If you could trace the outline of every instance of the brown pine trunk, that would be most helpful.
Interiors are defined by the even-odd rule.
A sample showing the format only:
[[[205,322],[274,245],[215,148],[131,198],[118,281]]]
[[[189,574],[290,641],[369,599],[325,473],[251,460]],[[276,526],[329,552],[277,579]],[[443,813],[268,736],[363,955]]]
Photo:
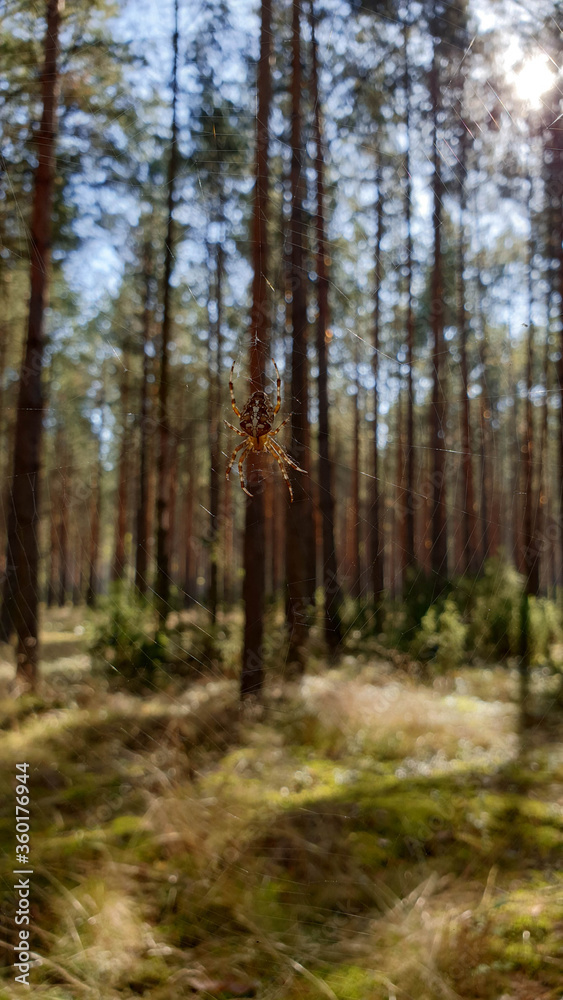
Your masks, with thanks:
[[[271,0],[261,0],[260,54],[258,62],[255,181],[252,232],[253,276],[252,293],[252,307],[249,352],[250,393],[264,390],[265,368],[267,361],[270,317],[267,275],[269,262],[267,225],[269,194],[269,123],[271,103],[271,88],[272,16]],[[244,638],[240,692],[241,698],[260,695],[264,678],[263,655],[263,633],[265,602],[265,533],[264,480],[260,454],[252,454],[248,462],[248,478],[253,496],[247,497],[245,511],[243,602],[245,606]]]
[[[467,350],[468,329],[465,288],[465,231],[466,188],[465,184],[467,139],[464,131],[460,146],[460,211],[457,270],[458,288],[458,324],[461,384],[461,440],[462,462],[462,549],[461,569],[462,573],[477,574],[479,564],[478,539],[473,476],[473,460]]]
[[[350,592],[352,597],[357,600],[360,596],[361,578],[360,549],[360,507],[359,488],[360,466],[360,387],[358,373],[359,358],[356,351],[356,391],[353,397],[353,457],[351,491],[351,571]]]
[[[177,108],[178,96],[178,57],[179,39],[178,16],[178,0],[174,0],[175,24],[172,42],[173,52],[173,64],[171,84],[172,96],[172,117],[170,151],[167,175],[167,225],[164,254],[163,297],[163,314],[161,334],[161,353],[158,404],[159,434],[159,448],[157,468],[158,486],[156,509],[157,522],[156,539],[156,573],[155,590],[157,610],[161,627],[165,625],[169,606],[170,582],[170,473],[169,352],[172,324],[172,290],[171,279],[174,263],[175,227],[173,215],[175,205],[179,160]]]
[[[520,685],[520,720],[522,729],[526,728],[529,715],[528,696],[529,692],[530,644],[530,596],[537,596],[539,589],[539,563],[535,533],[536,506],[534,488],[534,435],[532,398],[534,337],[532,263],[534,251],[532,233],[529,244],[528,275],[528,294],[529,304],[526,379],[525,427],[524,436],[522,474],[522,490],[523,500],[522,537],[524,573],[525,577],[521,603],[520,634],[520,661],[519,665]],[[530,205],[532,193],[532,180],[529,184],[528,217],[532,228]]]
[[[481,537],[481,566],[491,556],[491,535],[490,528],[492,493],[491,454],[491,436],[490,432],[491,414],[487,372],[488,364],[488,351],[487,346],[488,332],[483,305],[484,293],[484,286],[479,272],[478,280],[479,310],[481,337],[479,344],[479,357],[482,374],[482,389],[480,401],[480,501]]]
[[[396,501],[394,509],[395,521],[394,539],[395,543],[395,561],[393,594],[397,600],[404,589],[405,582],[406,554],[405,539],[405,494],[404,483],[405,479],[404,466],[404,456],[403,405],[402,399],[403,393],[403,387],[401,383],[397,404],[397,433],[396,468]]]
[[[49,520],[50,524],[49,569],[47,587],[47,607],[51,607],[56,603],[57,583],[59,572],[59,560],[60,556],[59,535],[60,504],[59,487],[59,477],[56,470],[50,474],[50,503]]]
[[[176,535],[177,528],[176,523],[178,484],[178,454],[179,450],[178,437],[176,433],[172,433],[170,442],[169,453],[170,477],[169,512],[170,559],[169,560],[169,572],[171,585],[175,584],[176,580],[175,574],[177,567],[176,552],[177,554]]]
[[[322,574],[324,593],[324,629],[325,639],[330,649],[335,650],[341,642],[340,608],[343,600],[338,578],[334,530],[334,504],[332,467],[329,450],[328,351],[329,308],[328,297],[328,274],[329,250],[326,242],[324,179],[324,158],[319,86],[318,48],[315,32],[314,6],[311,0],[310,9],[310,19],[312,54],[311,97],[314,108],[315,165],[317,186],[316,223],[316,258],[318,309],[316,337],[317,342],[319,427],[318,438],[319,462],[318,466],[319,486],[319,500],[322,534]]]
[[[212,623],[216,622],[218,598],[218,555],[219,539],[218,520],[220,500],[220,468],[221,446],[219,412],[220,408],[220,377],[222,362],[222,298],[223,252],[221,245],[217,243],[215,255],[215,293],[216,319],[213,325],[209,316],[208,371],[208,413],[209,435],[209,497],[210,533],[209,537],[210,553],[210,577],[207,600]],[[215,356],[213,359],[212,338],[212,326],[215,326]]]
[[[61,473],[61,498],[59,532],[59,565],[58,588],[58,604],[61,608],[65,605],[67,596],[69,572],[69,517],[70,483],[69,451],[62,440],[60,452],[62,464]]]
[[[372,428],[373,468],[373,488],[370,515],[370,544],[371,578],[374,605],[376,617],[375,628],[380,629],[385,582],[384,577],[384,540],[381,509],[382,485],[383,480],[381,476],[378,434],[379,421],[378,416],[379,397],[381,310],[381,291],[382,279],[381,256],[381,243],[383,235],[383,207],[381,167],[378,161],[376,169],[377,202],[376,209],[375,277],[373,328],[373,344],[372,367],[374,382],[374,416]]]
[[[58,56],[61,0],[47,0],[42,83],[42,117],[36,136],[37,165],[35,169],[32,215],[28,244],[30,249],[30,299],[24,361],[20,379],[16,424],[13,474],[8,504],[9,518],[7,537],[7,572],[4,585],[1,631],[5,636],[15,632],[17,638],[17,678],[22,687],[34,688],[37,678],[38,650],[38,587],[41,450],[44,400],[41,378],[45,348],[44,315],[48,297],[51,255],[52,211],[57,126]]]
[[[415,475],[414,404],[414,317],[413,292],[413,245],[411,223],[412,183],[410,168],[410,148],[411,138],[410,115],[410,91],[411,87],[408,48],[408,25],[404,27],[404,56],[405,60],[404,77],[405,100],[406,104],[405,115],[405,124],[407,136],[407,147],[405,155],[405,196],[406,246],[407,257],[406,265],[407,303],[406,332],[407,346],[407,363],[408,369],[407,384],[406,445],[407,449],[406,460],[405,534],[405,570],[416,566],[416,553],[415,548],[416,528]],[[411,583],[406,576],[405,583],[408,587]]]
[[[122,417],[122,433],[119,464],[117,500],[117,511],[114,558],[112,566],[111,578],[112,582],[123,581],[126,570],[125,538],[127,527],[131,437],[128,420],[129,398],[129,374],[127,354],[124,353],[121,389]]]
[[[301,21],[299,0],[294,0],[292,8],[291,158],[291,215],[288,233],[290,244],[290,300],[288,310],[292,328],[291,392],[292,396],[291,443],[291,455],[301,468],[309,470],[308,379],[307,340],[307,308],[305,278],[305,220],[303,208],[304,165],[302,160],[301,109],[302,92],[301,51]],[[307,634],[307,608],[314,597],[315,581],[310,556],[314,549],[314,527],[310,486],[304,473],[288,470],[292,484],[294,500],[287,508],[286,526],[287,622],[289,633],[289,647],[288,662],[303,670],[303,652]]]
[[[441,243],[443,186],[441,175],[441,162],[438,147],[438,123],[440,111],[440,98],[437,59],[434,53],[430,79],[430,93],[432,109],[433,173],[432,187],[433,195],[434,250],[431,289],[431,326],[433,342],[432,353],[432,366],[433,386],[430,418],[432,458],[431,543],[431,568],[437,589],[448,573],[447,560],[446,482],[446,406],[443,382],[444,376],[444,337],[442,253]]]
[[[536,537],[538,541],[538,593],[548,596],[554,582],[549,561],[549,553],[545,544],[549,519],[549,508],[548,499],[550,492],[548,456],[548,428],[549,420],[548,413],[550,333],[549,328],[549,312],[548,312],[545,337],[542,380],[545,395],[543,401],[538,464],[538,481],[535,505],[536,515]],[[550,546],[551,554],[554,546]],[[544,559],[540,560],[543,553]],[[540,541],[545,542],[540,545]]]
[[[102,509],[102,476],[103,472],[102,453],[102,445],[104,426],[105,388],[103,384],[99,400],[99,405],[101,413],[101,422],[95,476],[91,494],[90,515],[89,565],[89,577],[86,598],[86,602],[89,607],[94,607],[98,596],[100,580],[99,573],[99,557]]]
[[[151,373],[151,364],[149,352],[152,336],[152,272],[150,243],[146,243],[143,258],[143,264],[145,288],[143,318],[142,372],[140,402],[139,478],[136,521],[135,588],[140,595],[146,594],[148,583],[147,575],[148,567],[148,549],[150,536],[149,495],[149,444],[155,425],[151,416],[152,400],[149,385],[149,377]]]
[[[186,449],[185,457],[186,467],[186,473],[184,499],[184,511],[183,515],[184,527],[184,570],[183,575],[184,607],[188,607],[193,603],[195,586],[195,554],[193,544],[193,516],[194,498],[193,475],[190,469],[192,456],[190,450]]]

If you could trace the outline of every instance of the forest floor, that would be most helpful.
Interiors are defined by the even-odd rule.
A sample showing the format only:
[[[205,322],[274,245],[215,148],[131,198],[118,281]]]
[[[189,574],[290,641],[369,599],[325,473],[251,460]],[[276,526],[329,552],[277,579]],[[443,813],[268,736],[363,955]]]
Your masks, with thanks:
[[[536,721],[524,746],[517,736],[517,676],[514,667],[468,668],[425,681],[411,677],[368,651],[349,653],[330,671],[318,657],[301,683],[269,679],[264,706],[239,713],[236,680],[232,675],[175,680],[155,692],[134,694],[91,671],[80,613],[66,609],[46,615],[42,687],[36,697],[0,700],[0,841],[2,853],[2,1000],[13,1000],[27,991],[14,982],[14,942],[15,764],[30,763],[33,966],[30,974],[34,998],[72,998],[254,998],[288,1000],[559,1000],[563,995],[563,751],[560,716],[553,705],[554,680],[547,670],[535,670],[532,681]],[[0,682],[5,694],[13,666],[0,662]]]

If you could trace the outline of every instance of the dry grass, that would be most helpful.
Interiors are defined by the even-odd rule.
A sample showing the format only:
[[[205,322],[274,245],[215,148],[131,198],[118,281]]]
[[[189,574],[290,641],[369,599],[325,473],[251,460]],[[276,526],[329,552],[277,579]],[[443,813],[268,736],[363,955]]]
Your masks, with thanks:
[[[69,655],[70,671],[46,676],[37,702],[1,705],[0,756],[7,763],[27,758],[32,766],[34,878],[34,996],[46,1000],[90,997],[105,1000],[254,997],[260,1000],[529,1000],[560,1000],[563,977],[563,883],[555,871],[563,842],[562,761],[555,746],[518,762],[511,674],[464,672],[428,687],[376,663],[318,674],[292,686],[273,683],[263,711],[238,716],[236,683],[221,679],[139,697],[109,690],[101,678],[86,675]],[[12,838],[12,777],[8,767],[3,780],[0,834],[8,846]],[[2,938],[12,934],[10,882],[7,878]],[[0,1000],[18,1000],[10,969],[5,968]],[[77,623],[70,614],[63,627],[55,615],[51,634],[72,633]]]

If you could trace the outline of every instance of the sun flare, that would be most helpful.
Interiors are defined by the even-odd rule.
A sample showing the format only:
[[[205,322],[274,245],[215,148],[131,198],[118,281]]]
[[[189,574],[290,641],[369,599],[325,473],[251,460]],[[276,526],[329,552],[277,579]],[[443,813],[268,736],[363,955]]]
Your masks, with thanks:
[[[542,96],[554,85],[556,76],[548,57],[542,54],[530,58],[525,61],[519,70],[513,72],[512,77],[517,96],[534,108],[540,108]]]

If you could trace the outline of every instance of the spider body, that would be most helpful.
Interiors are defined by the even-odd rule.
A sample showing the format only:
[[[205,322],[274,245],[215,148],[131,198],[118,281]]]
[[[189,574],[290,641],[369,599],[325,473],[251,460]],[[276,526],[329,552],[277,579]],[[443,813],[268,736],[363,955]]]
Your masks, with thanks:
[[[253,446],[255,450],[262,450],[264,446],[264,438],[270,432],[274,422],[275,413],[274,408],[264,392],[255,391],[242,409],[240,416],[240,426],[245,433],[254,439]]]
[[[277,377],[277,404],[273,406],[265,392],[256,390],[250,397],[241,411],[237,408],[232,380],[234,365],[232,365],[229,383],[232,409],[239,419],[241,430],[225,420],[226,425],[245,440],[233,451],[226,473],[227,480],[237,455],[241,451],[238,463],[241,488],[249,496],[253,496],[246,487],[243,465],[244,461],[252,451],[267,451],[276,459],[289,490],[291,503],[293,499],[293,491],[286,469],[286,464],[300,472],[307,472],[298,466],[279,443],[274,439],[290,418],[286,418],[276,429],[272,430],[275,417],[281,406],[281,381],[277,365],[273,362]]]

